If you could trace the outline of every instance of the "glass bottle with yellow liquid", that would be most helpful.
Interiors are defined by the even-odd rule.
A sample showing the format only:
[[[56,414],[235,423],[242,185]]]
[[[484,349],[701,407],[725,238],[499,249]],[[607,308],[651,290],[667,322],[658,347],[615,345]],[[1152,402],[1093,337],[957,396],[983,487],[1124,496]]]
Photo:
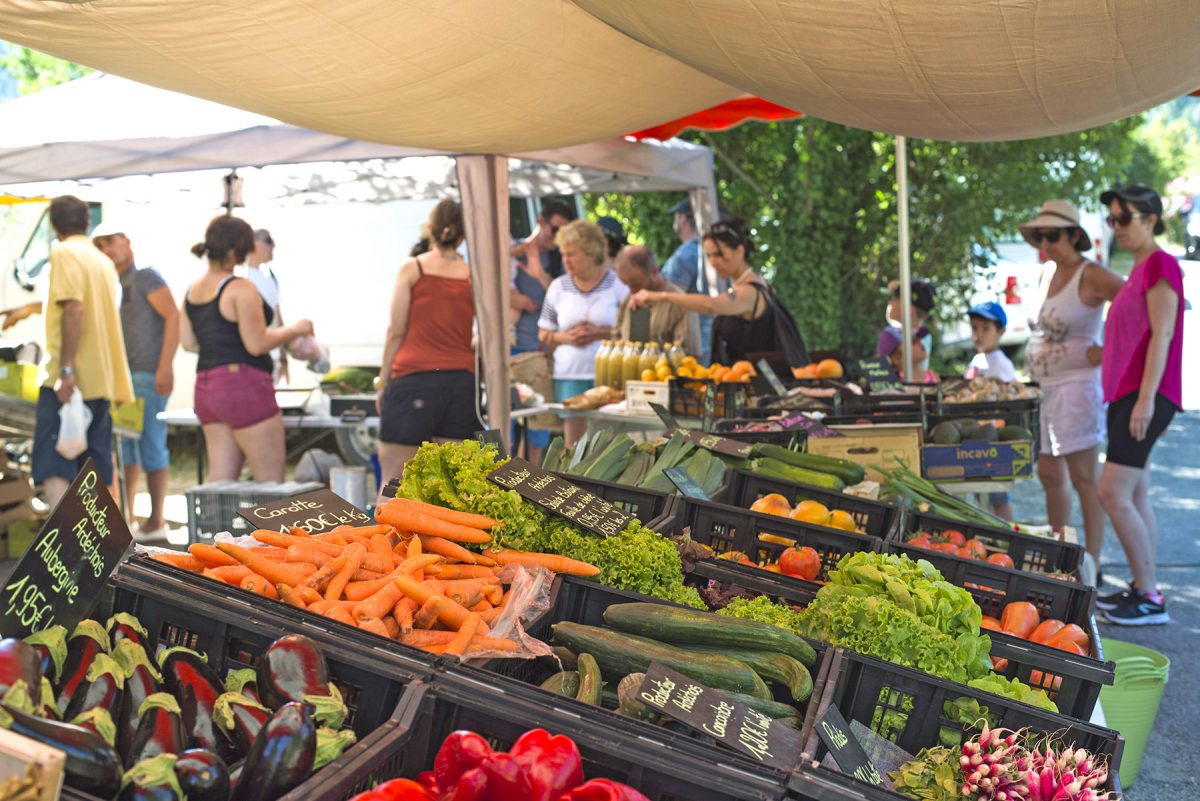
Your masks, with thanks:
[[[646,381],[654,381],[658,379],[655,373],[656,364],[661,354],[660,348],[658,342],[651,342],[644,348],[640,358],[639,366],[640,370],[640,379]]]
[[[642,343],[636,342],[630,342],[627,347],[624,353],[622,372],[623,383],[640,380],[641,370],[640,371],[641,357],[641,353],[643,349]]]
[[[602,340],[602,343],[595,356],[594,362],[595,386],[611,386],[609,375],[607,359],[613,345],[612,341],[608,340]]]

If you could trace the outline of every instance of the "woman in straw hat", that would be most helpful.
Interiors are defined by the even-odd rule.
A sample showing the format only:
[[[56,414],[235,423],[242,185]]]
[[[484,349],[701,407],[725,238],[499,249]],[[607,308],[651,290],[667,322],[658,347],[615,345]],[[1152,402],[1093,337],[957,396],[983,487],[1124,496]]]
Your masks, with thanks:
[[[1045,491],[1049,521],[1055,531],[1066,526],[1072,509],[1071,486],[1079,497],[1088,551],[1098,566],[1106,517],[1099,498],[1098,453],[1105,431],[1105,414],[1100,369],[1100,337],[1105,303],[1114,299],[1124,280],[1084,255],[1093,242],[1080,222],[1078,209],[1068,200],[1048,200],[1034,219],[1020,227],[1023,238],[1045,256],[1047,268],[1043,279],[1044,300],[1040,309],[1034,336],[1027,349],[1027,367],[1032,378],[1040,384],[1043,394],[1040,418],[1041,433],[1037,472]]]

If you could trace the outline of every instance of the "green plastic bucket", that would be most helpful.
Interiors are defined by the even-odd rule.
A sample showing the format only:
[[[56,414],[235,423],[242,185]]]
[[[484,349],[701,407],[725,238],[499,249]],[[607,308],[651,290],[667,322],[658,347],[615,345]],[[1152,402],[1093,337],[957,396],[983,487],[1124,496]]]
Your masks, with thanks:
[[[1118,772],[1122,786],[1128,789],[1136,779],[1149,737],[1155,723],[1164,689],[1168,679],[1170,661],[1165,655],[1140,645],[1102,637],[1103,654],[1116,664],[1114,685],[1101,687],[1100,702],[1108,726],[1118,731],[1126,740]]]

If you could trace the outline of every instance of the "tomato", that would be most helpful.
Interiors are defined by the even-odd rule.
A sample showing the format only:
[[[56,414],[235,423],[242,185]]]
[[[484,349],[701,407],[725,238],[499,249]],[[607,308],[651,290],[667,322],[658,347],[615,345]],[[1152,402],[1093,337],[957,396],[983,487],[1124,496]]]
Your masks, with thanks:
[[[1055,619],[1048,619],[1041,622],[1031,635],[1029,639],[1034,642],[1040,643],[1044,643],[1056,635],[1065,625],[1062,621]]]
[[[920,536],[916,536],[910,539],[905,543],[911,546],[924,549],[930,549],[932,546],[932,542],[925,534]]]
[[[932,550],[948,553],[956,553],[958,549],[957,546],[950,542],[934,542],[931,547]]]
[[[1040,623],[1040,616],[1036,607],[1031,602],[1011,602],[1004,607],[1001,617],[1002,631],[1027,640]]]
[[[996,553],[987,557],[986,561],[992,564],[1008,568],[1015,568],[1015,565],[1011,557],[1005,553]]]
[[[807,546],[787,548],[780,556],[779,565],[783,573],[810,580],[815,579],[820,572],[821,564],[821,558],[816,550]]]
[[[975,539],[969,539],[964,543],[963,547],[972,552],[973,558],[982,560],[987,558],[988,554],[986,548],[983,543]]]
[[[939,537],[943,540],[951,543],[958,547],[965,545],[966,539],[965,537],[961,532],[951,529],[940,532]]]
[[[770,572],[781,573],[782,571],[778,563],[773,563],[762,566],[762,569]]]
[[[980,625],[982,630],[1003,631],[1000,621],[993,617],[989,616],[983,616]]]
[[[971,549],[964,547],[960,547],[953,550],[954,555],[964,558],[973,560],[977,559],[976,555]]]

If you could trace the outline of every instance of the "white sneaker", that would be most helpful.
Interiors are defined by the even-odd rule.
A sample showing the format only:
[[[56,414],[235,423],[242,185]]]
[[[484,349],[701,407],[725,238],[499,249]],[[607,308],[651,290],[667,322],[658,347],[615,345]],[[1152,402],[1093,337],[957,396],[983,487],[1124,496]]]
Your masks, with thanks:
[[[153,530],[147,531],[143,530],[139,524],[131,531],[134,542],[141,544],[146,544],[163,542],[167,542],[168,529],[164,526]]]

